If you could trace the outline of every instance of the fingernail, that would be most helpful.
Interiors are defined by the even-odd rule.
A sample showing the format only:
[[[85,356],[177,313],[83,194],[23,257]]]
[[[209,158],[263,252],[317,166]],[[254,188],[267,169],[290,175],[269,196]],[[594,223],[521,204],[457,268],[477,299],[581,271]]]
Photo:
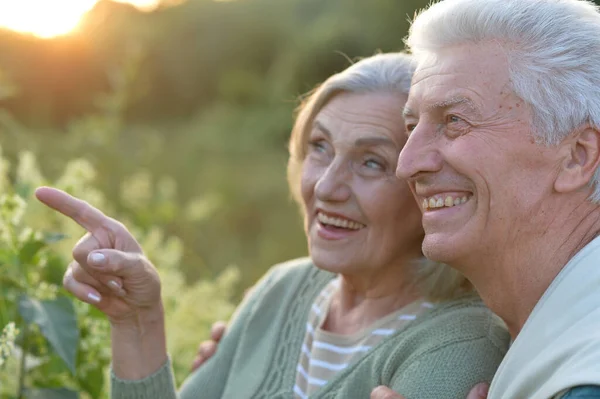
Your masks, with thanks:
[[[108,283],[113,289],[117,290],[121,290],[122,287],[121,286],[118,282],[114,280],[110,280]]]
[[[105,257],[104,254],[100,253],[92,253],[89,257],[89,262],[96,266],[100,266],[105,261]]]
[[[385,391],[387,391],[386,387],[382,386],[378,386],[372,390],[370,397],[372,399],[381,398],[385,396],[387,392]]]
[[[487,384],[480,384],[477,390],[479,396],[483,398],[486,398],[488,394],[489,388]]]
[[[92,301],[96,303],[99,303],[101,301],[101,297],[100,296],[93,293],[89,293],[88,296],[88,298]]]

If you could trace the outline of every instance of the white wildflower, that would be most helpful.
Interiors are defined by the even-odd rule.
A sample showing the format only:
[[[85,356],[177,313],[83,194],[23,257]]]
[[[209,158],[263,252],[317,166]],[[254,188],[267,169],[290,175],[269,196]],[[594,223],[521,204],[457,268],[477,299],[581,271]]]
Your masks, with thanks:
[[[0,367],[2,366],[7,358],[11,356],[14,350],[14,341],[18,333],[18,331],[15,326],[15,323],[12,322],[5,326],[5,327],[0,335]]]

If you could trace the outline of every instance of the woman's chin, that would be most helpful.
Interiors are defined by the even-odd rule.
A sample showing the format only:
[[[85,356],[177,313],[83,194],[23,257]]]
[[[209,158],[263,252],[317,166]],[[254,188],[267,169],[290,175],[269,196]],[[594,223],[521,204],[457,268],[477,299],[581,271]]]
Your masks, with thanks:
[[[337,251],[327,250],[320,248],[311,248],[311,258],[316,267],[329,272],[338,274],[350,271],[354,262],[354,258],[349,255],[347,251]]]

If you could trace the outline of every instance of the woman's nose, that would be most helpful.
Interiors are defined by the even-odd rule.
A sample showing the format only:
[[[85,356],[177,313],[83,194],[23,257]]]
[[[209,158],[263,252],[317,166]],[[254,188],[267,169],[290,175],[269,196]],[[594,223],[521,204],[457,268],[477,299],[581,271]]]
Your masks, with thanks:
[[[350,181],[351,183],[352,174],[349,166],[341,162],[335,162],[334,160],[319,178],[316,184],[315,191],[315,195],[320,201],[329,202],[342,202],[348,200],[351,194]]]

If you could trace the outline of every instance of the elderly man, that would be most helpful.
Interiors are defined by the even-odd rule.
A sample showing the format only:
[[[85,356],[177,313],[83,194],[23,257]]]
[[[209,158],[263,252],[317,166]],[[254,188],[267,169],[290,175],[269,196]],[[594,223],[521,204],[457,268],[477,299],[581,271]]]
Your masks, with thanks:
[[[423,250],[428,258],[447,263],[464,273],[473,282],[487,305],[507,323],[514,342],[492,382],[488,397],[493,399],[600,398],[600,237],[600,52],[600,13],[592,3],[580,0],[447,0],[431,6],[414,20],[407,43],[419,61],[404,114],[409,138],[399,158],[397,176],[408,180],[418,202],[422,205],[425,235]],[[388,397],[381,388],[373,397]]]

